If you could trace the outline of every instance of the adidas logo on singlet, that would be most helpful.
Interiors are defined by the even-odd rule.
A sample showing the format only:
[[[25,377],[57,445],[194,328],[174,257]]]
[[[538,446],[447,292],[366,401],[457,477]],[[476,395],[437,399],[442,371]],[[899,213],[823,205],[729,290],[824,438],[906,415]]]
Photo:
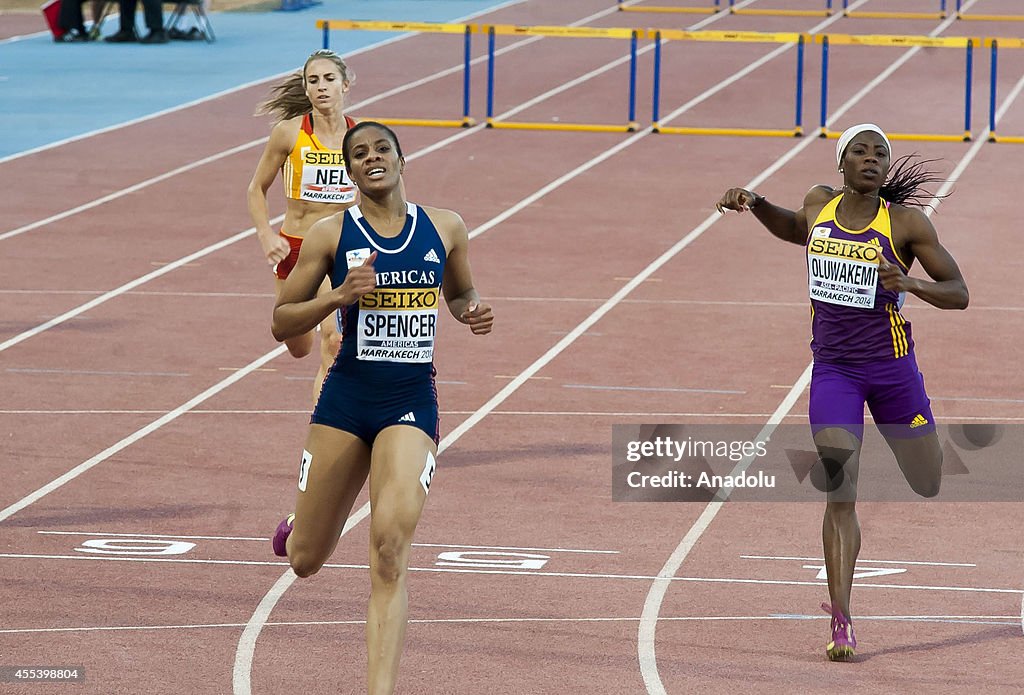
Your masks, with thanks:
[[[424,260],[440,264],[440,260],[437,254],[432,247],[424,256]]]
[[[911,429],[923,426],[928,424],[928,420],[921,414],[917,414],[913,419],[909,426]]]
[[[398,422],[415,422],[414,412],[410,412],[399,418]]]

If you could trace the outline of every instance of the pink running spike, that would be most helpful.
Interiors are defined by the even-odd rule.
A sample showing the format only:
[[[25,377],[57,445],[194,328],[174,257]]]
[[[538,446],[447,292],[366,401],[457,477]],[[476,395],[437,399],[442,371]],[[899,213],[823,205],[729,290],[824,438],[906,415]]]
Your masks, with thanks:
[[[275,555],[282,557],[287,557],[286,542],[293,528],[295,514],[292,513],[282,520],[276,530],[272,540],[272,545]]]
[[[851,661],[855,655],[856,641],[851,619],[834,606],[822,602],[821,606],[824,611],[831,614],[831,640],[826,647],[827,656],[832,661]]]

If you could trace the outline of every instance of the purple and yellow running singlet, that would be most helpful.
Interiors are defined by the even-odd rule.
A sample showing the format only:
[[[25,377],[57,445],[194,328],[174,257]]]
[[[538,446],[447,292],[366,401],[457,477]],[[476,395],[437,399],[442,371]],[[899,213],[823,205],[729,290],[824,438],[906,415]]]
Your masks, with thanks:
[[[828,203],[814,221],[806,245],[809,292],[812,308],[812,350],[815,360],[859,364],[903,357],[912,353],[911,324],[900,314],[904,296],[881,286],[878,278],[879,262],[881,257],[907,271],[908,267],[893,248],[888,202],[881,200],[875,219],[864,229],[856,231],[845,228],[836,220],[836,210],[842,198],[840,194]]]

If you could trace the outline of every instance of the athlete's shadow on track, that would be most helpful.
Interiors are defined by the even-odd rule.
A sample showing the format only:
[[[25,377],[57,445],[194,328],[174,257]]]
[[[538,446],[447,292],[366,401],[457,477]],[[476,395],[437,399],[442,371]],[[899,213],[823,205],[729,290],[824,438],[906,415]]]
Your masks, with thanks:
[[[210,518],[210,516],[225,513],[224,505],[163,505],[143,508],[119,508],[114,506],[93,508],[76,508],[66,513],[57,513],[34,515],[19,515],[4,522],[5,527],[40,527],[83,526],[102,523],[161,520],[177,520],[193,518]]]
[[[908,645],[902,644],[868,652],[858,651],[853,663],[863,663],[875,658],[892,656],[905,657],[908,653],[923,652],[933,652],[938,650],[1002,640],[1008,640],[1007,648],[1009,652],[1010,646],[1009,640],[1014,639],[1013,646],[1017,646],[1021,638],[1021,627],[1017,625],[1008,623],[1004,626],[992,626],[971,635],[965,635],[944,640],[935,640]],[[871,621],[875,624],[882,621]]]
[[[603,464],[609,456],[609,448],[607,444],[577,443],[553,444],[536,443],[532,444],[511,446],[504,448],[478,450],[472,449],[465,449],[446,451],[440,457],[443,461],[443,466],[452,468],[515,463],[556,460],[561,466],[572,459],[586,458],[599,460]],[[582,462],[572,461],[576,466]]]

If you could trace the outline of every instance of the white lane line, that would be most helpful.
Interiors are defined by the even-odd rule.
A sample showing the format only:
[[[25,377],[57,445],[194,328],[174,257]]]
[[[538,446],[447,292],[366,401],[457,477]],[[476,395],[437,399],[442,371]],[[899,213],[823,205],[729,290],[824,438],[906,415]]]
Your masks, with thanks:
[[[693,412],[567,411],[534,411],[494,410],[489,415],[516,417],[574,417],[655,418],[763,419],[771,417],[772,413]],[[165,410],[0,410],[0,415],[142,415],[163,414]],[[308,415],[309,410],[270,410],[266,409],[254,410],[214,410],[197,409],[189,411],[188,415]],[[954,423],[979,421],[992,424],[1024,422],[1024,417],[987,416],[936,416],[936,422],[942,423],[947,422]],[[441,415],[471,415],[476,411],[460,410],[442,410]],[[791,412],[782,416],[787,419],[807,419],[807,412]]]
[[[285,352],[286,347],[281,345],[252,362],[247,366],[228,376],[191,399],[82,463],[28,495],[0,511],[0,523],[6,519],[64,485],[165,425],[173,421],[191,409],[232,385],[254,370]]]
[[[32,368],[8,368],[4,370],[9,373],[32,374],[51,374],[72,375],[113,377],[130,376],[134,377],[138,376],[173,377],[188,377],[193,375],[188,373],[168,372],[119,371],[115,370],[88,370],[66,369]]]
[[[929,399],[934,401],[971,402],[1009,403],[1017,404],[1024,403],[1024,399],[992,398],[953,396],[949,397],[936,396]]]
[[[236,648],[232,672],[232,686],[234,695],[251,694],[251,671],[257,640],[266,623],[269,616],[277,602],[285,592],[298,578],[289,566],[263,597],[245,626]],[[370,510],[368,502],[349,517],[342,531],[342,537],[356,525],[369,516]]]
[[[44,628],[16,628],[0,629],[0,634],[66,633],[85,632],[220,629],[235,629],[244,627],[246,623],[194,623],[196,624],[91,626]],[[584,623],[637,622],[639,617],[581,617],[510,617],[409,619],[409,624],[457,624]],[[894,621],[996,625],[1015,625],[1016,616],[916,616],[912,615],[894,616],[858,616],[858,621]],[[678,616],[661,618],[666,622],[788,621],[811,620],[828,620],[828,616],[806,615],[762,615],[758,616]],[[361,626],[367,624],[364,619],[313,621],[272,621],[265,624],[266,628],[283,627],[300,627]]]
[[[716,389],[673,387],[651,387],[629,386],[603,385],[571,384],[562,384],[563,388],[597,390],[624,391],[659,392],[674,392],[697,393],[722,394],[745,395],[747,391]]]
[[[7,44],[19,42],[25,40],[39,37],[49,35],[50,31],[41,31],[36,33],[16,35],[4,39],[0,39],[0,46]],[[0,12],[0,16],[3,16],[3,12]]]
[[[128,293],[132,295],[145,296],[192,297],[205,298],[215,297],[220,298],[256,298],[263,299],[276,296],[271,292],[199,292],[177,291],[139,291]],[[20,294],[37,296],[48,295],[101,295],[106,290],[74,290],[41,288],[39,289],[0,289],[0,294]]]
[[[249,541],[268,542],[271,538],[263,537],[207,536],[168,534],[122,533],[114,533],[102,531],[64,531],[40,530],[35,533],[42,535],[87,536],[94,538],[101,537],[117,537],[149,539],[211,540],[222,541]]]
[[[875,564],[888,564],[911,565],[929,566],[952,567],[978,567],[973,563],[960,563],[940,562],[918,561],[896,560],[876,560],[858,559],[856,563]],[[807,557],[771,556],[747,555],[739,555],[743,559],[774,560],[797,561],[815,561],[824,562],[824,558]]]
[[[288,71],[255,80],[193,100],[140,117],[63,139],[9,155],[0,158],[0,164],[92,137],[151,120],[180,111],[272,81],[291,75],[294,70]],[[383,40],[362,48],[342,54],[346,58],[356,56],[409,38],[417,34],[406,33],[399,36]],[[527,1],[525,0],[507,0],[507,1],[456,19],[450,23],[461,23],[482,15],[500,10]]]
[[[827,581],[757,579],[737,577],[697,577],[683,576],[663,577],[651,575],[575,572],[558,572],[534,570],[517,570],[441,567],[409,567],[410,572],[445,574],[462,574],[628,581],[665,581],[673,583],[727,584],[808,587],[826,587]],[[66,560],[137,563],[244,567],[287,566],[287,562],[279,561],[212,559],[194,559],[179,557],[136,557],[116,555],[74,555],[19,553],[0,553],[0,558],[30,560]],[[944,585],[926,585],[853,582],[853,587],[898,590],[975,593],[1019,595],[1024,594],[1024,590],[1011,588]],[[362,564],[325,563],[323,569],[356,570],[369,570],[369,565]],[[362,516],[351,525],[359,522]]]
[[[265,142],[267,138],[263,137],[176,168],[165,173],[155,176],[133,185],[61,212],[0,234],[0,241],[5,240],[65,219],[79,213],[89,210],[139,191],[173,177],[235,154]]]
[[[469,545],[446,544],[413,543],[412,547],[428,547],[443,548],[466,549],[475,549],[501,551],[547,552],[575,554],[620,554],[620,551],[614,550],[579,549],[557,548],[542,548],[520,547]]]
[[[658,673],[655,644],[655,631],[661,604],[670,583],[664,580],[672,577],[722,507],[723,502],[716,500],[709,503],[669,558],[652,587],[645,602],[639,629],[638,650],[641,673],[649,695],[668,695]],[[886,69],[840,107],[828,120],[828,124],[834,123],[860,100],[867,95],[918,52],[920,48],[915,46],[904,53]],[[812,364],[808,365],[759,436],[768,436],[791,409],[809,383]],[[812,138],[808,138],[778,160],[744,187],[754,189],[810,144]],[[981,138],[977,140],[936,195],[936,201],[949,190],[966,167],[964,163],[972,160],[987,139],[987,128]],[[951,17],[938,25],[929,35],[936,36],[955,22],[955,17]],[[751,463],[750,458],[737,465],[733,472],[742,472]],[[824,21],[823,25],[836,20],[840,15]],[[977,0],[967,0],[966,9]],[[931,208],[925,212],[930,215],[935,209]],[[725,489],[724,497],[728,496],[729,490]],[[724,496],[720,490],[716,498]],[[865,1],[850,6],[855,7]]]
[[[790,308],[807,310],[806,302],[765,301],[751,300],[709,300],[673,298],[653,299],[634,298],[624,300],[623,304],[674,305],[755,308]],[[246,298],[263,299],[275,297],[272,292],[200,292],[178,291],[152,291],[143,290],[126,293],[135,296],[154,296],[212,298]],[[601,298],[572,297],[506,296],[490,296],[491,300],[504,302],[537,302],[541,303],[562,302],[599,304],[605,300]],[[40,288],[38,289],[0,289],[0,294],[48,295],[101,295],[105,290],[75,290]],[[970,309],[974,311],[1024,312],[1024,306],[985,306],[977,305],[972,301]],[[917,302],[916,305],[924,307],[930,306],[923,302]],[[907,306],[911,305],[911,300],[907,300]]]
[[[255,227],[246,230],[190,254],[126,283],[66,312],[32,328],[16,335],[0,343],[0,353],[32,337],[61,324],[81,314],[152,280],[167,274],[185,265],[190,262],[226,247],[255,233]],[[283,214],[270,222],[275,225],[283,219]]]
[[[95,531],[63,531],[41,530],[36,533],[43,535],[62,535],[100,537],[157,538],[188,540],[247,541],[268,542],[271,538],[263,537],[208,536],[168,534],[114,533]],[[414,547],[492,550],[499,551],[531,551],[578,554],[620,554],[617,550],[517,547],[455,544],[413,543]]]

